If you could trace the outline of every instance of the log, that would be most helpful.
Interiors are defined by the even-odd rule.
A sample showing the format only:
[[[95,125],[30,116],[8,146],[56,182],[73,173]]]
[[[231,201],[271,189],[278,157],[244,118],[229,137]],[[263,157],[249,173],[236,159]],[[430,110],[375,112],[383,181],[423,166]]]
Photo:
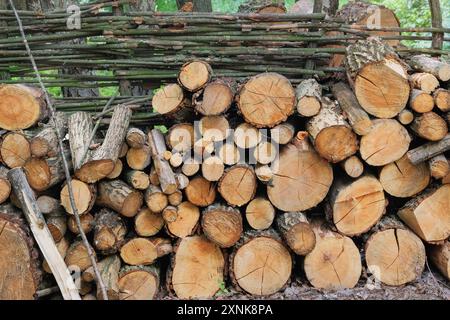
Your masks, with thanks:
[[[44,120],[48,114],[48,110],[44,98],[44,94],[40,89],[19,85],[0,85],[0,113],[3,117],[0,117],[0,128],[11,131],[25,129],[32,127],[39,121]]]
[[[177,206],[181,203],[183,199],[183,195],[182,191],[179,190],[174,193],[168,196],[168,201],[171,206]],[[187,185],[186,186],[187,188]]]
[[[427,93],[431,93],[432,92],[437,88],[439,87],[439,82],[437,78],[431,74],[429,73],[415,73],[410,76],[410,81],[413,88],[419,89]]]
[[[264,231],[249,231],[244,234],[234,248],[233,252],[230,256],[229,262],[230,274],[232,282],[236,288],[256,296],[265,296],[276,293],[282,289],[288,284],[292,270],[292,258],[288,250],[282,242],[278,234],[272,228]]]
[[[361,257],[358,249],[351,238],[332,231],[326,226],[324,222],[320,221],[312,221],[311,225],[316,236],[316,244],[313,250],[304,258],[304,268],[307,279],[316,289],[335,290],[339,290],[355,287],[361,275],[362,268],[361,263]]]
[[[138,190],[146,190],[148,187],[150,183],[149,177],[145,172],[137,170],[131,170],[126,172],[125,173],[125,180],[129,185]]]
[[[262,197],[258,197],[250,201],[246,208],[245,213],[247,221],[252,228],[256,230],[264,230],[269,228],[272,224],[275,217],[275,209],[269,200]]]
[[[448,161],[444,155],[439,155],[434,157],[429,160],[429,165],[431,176],[436,179],[441,179],[448,175],[450,172],[450,165]]]
[[[427,252],[428,252],[428,256],[430,260],[437,268],[445,278],[450,280],[450,241],[448,240],[443,244],[439,245],[435,245],[429,246]]]
[[[203,210],[201,220],[202,231],[208,239],[222,248],[231,248],[240,238],[243,231],[243,225],[241,213],[238,209],[218,204],[214,204]]]
[[[432,158],[449,150],[450,150],[450,134],[447,134],[443,139],[437,142],[431,142],[418,147],[407,152],[407,156],[413,164],[417,164],[423,162]]]
[[[410,96],[409,105],[411,109],[419,113],[426,113],[431,111],[434,107],[434,101],[433,96],[426,92],[418,89],[413,89],[411,92]]]
[[[93,229],[94,225],[94,217],[89,213],[83,214],[85,215],[80,216],[80,219],[81,227],[84,233],[87,234]],[[79,236],[80,232],[77,225],[75,217],[73,215],[68,218],[67,224],[70,231],[75,234]]]
[[[45,158],[47,159],[37,158],[33,157],[27,160],[23,167],[29,183],[32,188],[37,191],[43,191],[48,189],[60,183],[65,180],[65,175],[63,165],[62,156],[58,155],[52,158]],[[72,169],[71,165],[72,164],[68,163],[69,169],[70,171]],[[66,160],[69,156],[68,151],[66,154],[65,152]]]
[[[114,179],[118,178],[121,174],[123,169],[123,163],[121,159],[118,159],[115,163],[113,171],[108,175],[105,177],[109,179]]]
[[[187,152],[193,147],[195,138],[194,127],[191,123],[180,123],[174,125],[169,129],[166,137],[166,141],[167,145],[172,151],[179,152]]]
[[[105,285],[107,294],[108,300],[118,300],[120,292],[118,280],[118,275],[120,270],[121,264],[120,258],[116,255],[112,255],[105,258],[99,262],[99,269],[100,275]],[[101,290],[97,285],[97,291],[96,296],[97,300],[103,300],[103,296]]]
[[[384,284],[392,286],[400,286],[416,280],[420,277],[425,266],[425,258],[426,260],[425,248],[420,238],[410,231],[400,222],[395,217],[387,216],[377,225],[376,230],[370,236],[365,244],[365,258],[368,270],[376,279]]]
[[[182,165],[183,161],[183,155],[179,153],[173,153],[169,161],[170,165],[174,168],[176,168]]]
[[[226,117],[220,115],[218,116],[205,116],[201,118],[198,124],[198,128],[201,135],[204,140],[214,142],[219,142],[225,140],[230,133],[229,129],[230,129],[229,123]]]
[[[371,131],[372,127],[372,123],[368,115],[360,105],[355,95],[348,85],[342,82],[334,84],[331,88],[333,94],[347,118],[355,133],[359,135],[366,135]]]
[[[96,200],[96,204],[113,210],[126,217],[134,217],[143,204],[143,197],[140,191],[135,190],[122,181],[120,180],[103,180],[98,185],[98,196]]]
[[[148,237],[156,235],[164,226],[164,221],[161,214],[153,212],[147,207],[143,207],[134,218],[134,229],[138,235],[144,237]]]
[[[200,212],[199,208],[188,201],[185,201],[176,207],[170,206],[166,208],[163,212],[163,218],[166,224],[166,227],[168,234],[174,237],[183,238],[190,236],[196,231],[199,223],[200,217]]]
[[[450,111],[450,94],[449,90],[445,90],[445,89],[440,88],[435,91],[433,95],[434,101],[438,109],[442,111],[442,112],[446,112]]]
[[[170,269],[168,273],[167,282],[168,288],[174,292],[179,299],[212,298],[219,290],[224,281],[225,260],[222,252],[219,247],[204,237],[195,235],[181,239],[174,249],[175,253],[172,257]]]
[[[181,67],[180,72],[178,76],[178,83],[186,90],[190,92],[195,92],[205,87],[205,86],[211,79],[212,74],[212,70],[209,64],[203,61],[198,60],[194,61],[188,62]]]
[[[151,163],[151,152],[149,147],[148,146],[144,146],[140,148],[129,148],[126,155],[126,160],[128,165],[131,169],[138,170],[143,170],[147,168]]]
[[[416,165],[412,164],[406,155],[396,161],[383,167],[380,172],[379,177],[380,182],[386,192],[394,197],[407,198],[414,196],[424,190],[430,184],[430,171],[428,167],[425,163],[420,163]]]
[[[81,215],[89,212],[92,208],[96,200],[97,193],[96,186],[91,184],[88,184],[82,181],[75,179],[71,179],[71,185],[75,199],[75,205],[79,214]],[[67,213],[73,215],[74,213],[70,202],[69,195],[68,185],[66,184],[62,189],[60,193],[61,205],[63,206]]]
[[[416,55],[409,58],[409,64],[413,69],[418,71],[423,72],[429,73],[435,76],[440,80],[444,82],[450,80],[450,65],[444,62],[426,55]]]
[[[280,145],[284,145],[290,142],[293,138],[295,134],[295,128],[292,124],[288,123],[282,123],[270,129],[271,142],[272,141]]]
[[[275,145],[275,144],[268,141],[263,141],[254,149],[253,154],[254,159],[259,163],[264,165],[272,163],[277,157],[278,155],[278,145]]]
[[[257,185],[256,176],[252,167],[245,165],[234,165],[226,170],[218,183],[218,191],[228,204],[232,206],[242,206],[246,204],[251,200],[252,200],[255,194]]]
[[[147,137],[145,133],[140,129],[136,128],[129,128],[126,134],[125,140],[129,147],[134,148],[142,148],[146,143]]]
[[[46,220],[47,226],[55,242],[59,242],[63,238],[66,233],[67,229],[67,218],[64,213],[61,215],[53,215],[49,216]]]
[[[177,185],[175,177],[171,168],[168,162],[162,158],[165,151],[167,151],[163,134],[158,129],[154,129],[149,132],[149,140],[148,138],[151,153],[155,169],[159,179],[161,189],[164,193],[169,194],[174,193],[177,189]]]
[[[187,200],[193,204],[200,207],[206,207],[214,203],[216,196],[216,186],[212,183],[201,176],[197,176],[191,180],[189,184],[186,188],[185,193]]]
[[[10,168],[22,167],[27,161],[31,156],[30,145],[28,140],[23,134],[14,132],[10,132],[2,137],[0,148],[0,153],[1,159],[4,164]]]
[[[119,153],[119,158],[121,158],[125,157],[127,153],[129,148],[126,142],[123,142]]]
[[[239,148],[246,149],[252,148],[257,146],[261,142],[262,136],[261,131],[251,125],[246,123],[242,123],[235,128],[234,135],[234,142]]]
[[[299,212],[287,212],[277,215],[276,223],[278,229],[289,247],[295,254],[304,256],[310,253],[314,248],[316,244],[316,237],[314,232],[310,225],[305,213]]]
[[[234,99],[235,92],[234,85],[229,81],[225,79],[217,79],[207,84],[204,89],[196,92],[193,96],[193,102],[192,104],[197,112],[205,116],[214,116],[222,114],[226,112],[230,107]]]
[[[448,131],[448,127],[446,121],[441,117],[437,114],[433,112],[427,112],[415,118],[410,127],[412,131],[413,131],[420,137],[430,141],[438,141],[443,139],[447,135]]]
[[[319,113],[307,122],[307,130],[314,144],[316,151],[323,157],[332,163],[336,163],[341,161],[356,153],[358,150],[358,140],[356,135],[346,121],[342,113],[342,111],[335,103],[328,99],[324,98],[322,102],[322,107]]]
[[[33,300],[41,280],[41,273],[39,268],[38,253],[35,248],[33,239],[30,235],[24,222],[17,216],[6,213],[0,212],[0,228],[1,232],[0,241],[0,251],[2,255],[0,262],[0,284],[0,300]]]
[[[87,269],[92,266],[91,261],[89,257],[88,252],[82,241],[78,240],[72,243],[67,251],[64,261],[69,268],[73,270],[85,271]],[[96,256],[96,252],[92,249],[92,252],[95,258]]]
[[[217,181],[221,178],[224,172],[224,168],[225,168],[223,161],[219,157],[215,156],[211,156],[205,159],[204,159],[201,167],[202,175],[205,179],[212,182]]]
[[[237,12],[247,13],[270,14],[281,14],[286,13],[286,9],[284,5],[284,1],[282,0],[275,1],[269,0],[247,0],[240,5]]]
[[[328,192],[333,180],[333,172],[329,163],[318,155],[312,148],[308,150],[302,147],[300,142],[299,146],[292,144],[288,144],[281,150],[280,155],[273,165],[275,169],[271,182],[267,188],[268,198],[277,209],[284,211],[300,211],[309,209],[316,206],[324,199]],[[309,196],[305,197],[306,193]],[[307,139],[305,143],[307,146]],[[293,166],[292,164],[298,164]]]
[[[189,177],[194,176],[200,169],[200,163],[196,160],[193,158],[189,158],[185,160],[182,166],[181,170],[183,174]]]
[[[274,73],[264,73],[253,77],[243,85],[236,99],[238,107],[245,121],[253,125],[258,128],[267,127],[271,128],[280,123],[286,121],[289,116],[294,112],[295,98],[295,91],[288,79],[281,75]]]
[[[363,174],[364,170],[364,165],[358,156],[353,155],[340,163],[347,175],[352,178],[357,178],[361,176]]]
[[[117,213],[111,210],[103,208],[96,214],[95,218],[95,222],[93,244],[96,249],[103,255],[110,255],[116,253],[125,241],[125,237],[127,230],[125,223]]]
[[[194,144],[193,150],[194,152],[194,157],[202,159],[212,155],[213,154],[215,150],[215,146],[213,141],[202,138],[199,138]]]
[[[183,89],[177,84],[168,84],[157,90],[152,99],[152,106],[157,113],[164,115],[172,116],[186,107],[186,101],[184,96]]]
[[[68,117],[66,113],[62,112],[56,112],[53,118],[56,124],[56,132],[55,127],[51,126],[47,126],[30,139],[30,146],[31,154],[36,157],[53,157],[57,156],[59,152],[58,143],[57,132],[62,137],[66,136],[67,130],[67,125]]]
[[[38,198],[37,198],[36,202],[42,214],[47,215],[60,215],[64,213],[64,209],[61,204],[61,203],[58,199],[45,195],[43,195]]]
[[[368,231],[380,220],[386,209],[386,201],[382,185],[376,178],[370,175],[365,175],[355,180],[345,178],[337,178],[334,182],[329,195],[327,211],[328,218],[331,220],[341,234],[348,236],[358,236]]]
[[[118,283],[119,285],[119,300],[154,300],[159,291],[160,273],[159,268],[154,265],[150,266],[128,266],[124,267],[120,270]]]
[[[146,191],[144,197],[145,202],[150,210],[155,213],[160,213],[167,207],[168,203],[168,198],[166,194],[164,194],[158,186],[150,185],[149,186]]]
[[[372,166],[383,166],[398,160],[408,151],[411,139],[406,129],[394,119],[379,119],[371,121],[373,124],[373,128],[370,133],[362,137],[360,143],[360,153],[363,160],[368,164]]]
[[[11,191],[11,185],[7,177],[7,175],[9,171],[10,170],[5,167],[0,165],[0,204],[4,203],[10,197]]]
[[[423,240],[432,244],[442,244],[450,235],[450,218],[448,214],[450,203],[450,185],[446,184],[440,187],[432,187],[406,203],[397,213],[401,220],[417,235]]]
[[[314,79],[308,79],[302,81],[297,87],[295,91],[296,95],[296,109],[300,116],[309,117],[316,116],[319,112],[321,107],[322,93],[322,88],[320,84]]]
[[[379,118],[393,118],[404,109],[408,101],[410,90],[407,74],[404,64],[389,45],[383,42],[378,38],[370,38],[367,40],[360,40],[346,48],[346,66],[348,74],[353,81],[354,91],[359,103],[364,110],[370,114]]]
[[[222,160],[223,164],[231,166],[234,165],[240,161],[241,157],[241,153],[240,151],[233,142],[228,142],[224,143],[219,147],[217,151],[217,156]]]
[[[149,265],[155,262],[155,260],[159,258],[172,252],[172,245],[168,239],[158,238],[133,238],[124,244],[120,249],[120,255],[123,261],[128,264],[136,266],[139,265]]]
[[[65,237],[63,237],[60,241],[56,243],[56,246],[59,253],[62,259],[64,259],[66,255],[68,249],[70,245],[70,244],[69,240]],[[42,264],[42,268],[46,273],[51,274],[52,274],[52,272],[48,263],[45,259]]]
[[[401,124],[406,126],[407,125],[413,122],[414,118],[414,113],[406,109],[404,109],[398,114],[397,119]]]

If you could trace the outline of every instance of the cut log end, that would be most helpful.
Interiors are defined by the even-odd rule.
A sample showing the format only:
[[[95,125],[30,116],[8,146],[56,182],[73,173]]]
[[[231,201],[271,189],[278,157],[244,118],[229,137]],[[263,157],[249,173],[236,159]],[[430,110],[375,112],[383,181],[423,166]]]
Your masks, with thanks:
[[[206,62],[200,61],[193,61],[183,65],[180,71],[178,78],[179,83],[188,91],[193,92],[197,91],[205,86],[210,80],[212,71],[210,66]]]

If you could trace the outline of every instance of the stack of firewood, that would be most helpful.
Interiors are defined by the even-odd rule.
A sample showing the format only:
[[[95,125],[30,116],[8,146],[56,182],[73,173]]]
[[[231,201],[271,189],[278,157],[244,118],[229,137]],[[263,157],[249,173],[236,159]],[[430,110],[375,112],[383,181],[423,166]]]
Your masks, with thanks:
[[[152,107],[172,124],[166,128],[129,127],[132,111],[128,106],[116,106],[106,133],[93,135],[95,124],[88,112],[57,113],[56,128],[63,137],[73,176],[72,185],[83,228],[93,248],[110,299],[155,299],[168,292],[179,298],[210,298],[228,285],[251,295],[266,296],[280,291],[298,274],[304,274],[312,287],[324,289],[353,288],[362,279],[363,268],[383,284],[397,286],[420,279],[427,256],[445,277],[450,278],[450,178],[449,151],[450,93],[445,87],[450,79],[450,65],[430,56],[412,56],[402,60],[389,45],[375,37],[348,46],[345,64],[349,80],[327,83],[328,92],[316,79],[306,79],[294,88],[288,79],[278,73],[262,73],[238,84],[235,79],[216,78],[209,64],[198,60],[187,62],[180,70],[178,82],[162,86],[153,96]],[[0,89],[0,127],[4,129],[0,149],[2,163],[0,183],[0,226],[3,231],[0,240],[0,252],[7,252],[0,264],[0,298],[32,298],[38,289],[40,271],[51,272],[45,261],[40,265],[30,237],[16,209],[24,205],[12,191],[7,168],[22,167],[60,253],[70,268],[79,271],[80,294],[86,299],[101,298],[87,251],[80,239],[64,176],[54,126],[34,126],[46,116],[42,93],[33,88],[16,85],[2,85]],[[294,263],[296,255],[301,256],[299,263]]]

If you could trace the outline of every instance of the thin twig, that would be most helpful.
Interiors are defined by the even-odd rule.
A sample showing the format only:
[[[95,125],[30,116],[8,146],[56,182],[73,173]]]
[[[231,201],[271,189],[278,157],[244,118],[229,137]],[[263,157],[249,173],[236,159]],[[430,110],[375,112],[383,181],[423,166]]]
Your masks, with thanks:
[[[104,300],[109,300],[106,292],[106,288],[100,274],[97,263],[85,234],[81,225],[80,217],[75,203],[70,172],[69,172],[67,160],[64,151],[64,147],[60,133],[56,128],[55,113],[52,103],[45,86],[42,80],[27,40],[23,27],[22,22],[12,0],[9,1],[11,8],[14,12],[25,47],[34,71],[35,75],[44,94],[44,97],[50,112],[50,122],[51,120],[58,140],[59,151],[62,158],[63,167],[68,187],[70,203],[77,225],[80,234],[87,251],[97,279],[97,284],[101,291]]]

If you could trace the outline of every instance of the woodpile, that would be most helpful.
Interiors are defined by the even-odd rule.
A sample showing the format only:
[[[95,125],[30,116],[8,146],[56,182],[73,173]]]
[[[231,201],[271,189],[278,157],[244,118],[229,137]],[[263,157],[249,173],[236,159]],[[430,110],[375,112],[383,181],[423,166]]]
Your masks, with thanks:
[[[80,279],[79,294],[85,299],[104,299],[91,259],[93,255],[106,288],[107,298],[113,300],[149,300],[171,295],[181,299],[216,298],[226,287],[253,296],[268,296],[285,289],[300,273],[313,288],[329,290],[352,289],[371,274],[384,285],[401,286],[421,278],[427,257],[444,276],[449,278],[450,252],[450,162],[449,65],[430,55],[400,57],[390,44],[375,36],[347,45],[344,64],[348,80],[333,79],[327,84],[315,78],[303,79],[297,85],[278,72],[261,73],[240,81],[216,75],[207,59],[184,61],[175,81],[159,88],[152,97],[153,109],[168,120],[157,127],[131,124],[133,109],[126,105],[114,106],[106,130],[95,131],[95,114],[84,111],[56,114],[56,128],[46,121],[46,107],[39,90],[25,85],[6,84],[0,85],[0,127],[2,131],[0,147],[0,252],[4,258],[0,263],[0,299],[35,299],[42,277],[54,284],[48,261],[38,254],[29,228],[20,216],[29,206],[28,200],[14,186],[19,184],[8,171],[23,170],[33,194],[33,205],[42,214],[59,253],[69,268],[78,270]],[[72,180],[66,182],[55,131],[61,133]],[[89,240],[92,256],[83,243],[70,197],[69,182],[83,231]],[[262,12],[285,12],[285,7],[264,5],[257,8]],[[354,11],[350,20],[359,25],[368,18]],[[389,25],[395,25],[397,19],[384,10],[383,17]],[[241,12],[254,11],[243,5]]]

